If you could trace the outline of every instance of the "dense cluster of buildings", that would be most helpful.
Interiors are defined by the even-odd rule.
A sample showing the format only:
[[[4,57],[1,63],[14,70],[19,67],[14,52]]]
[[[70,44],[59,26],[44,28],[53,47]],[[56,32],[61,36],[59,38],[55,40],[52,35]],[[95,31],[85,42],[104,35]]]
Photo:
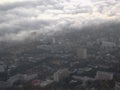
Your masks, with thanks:
[[[77,44],[73,44],[67,39],[58,42],[55,38],[53,38],[51,43],[47,42],[43,44],[43,43],[38,44],[35,46],[30,48],[26,47],[26,48],[22,47],[20,50],[13,52],[10,55],[4,54],[8,56],[1,56],[0,67],[0,90],[120,90],[120,60],[119,62],[120,54],[120,46],[115,44],[114,42],[107,41],[103,40],[99,40],[92,42],[88,42],[82,45],[78,43]],[[6,59],[10,59],[9,62],[6,63]]]

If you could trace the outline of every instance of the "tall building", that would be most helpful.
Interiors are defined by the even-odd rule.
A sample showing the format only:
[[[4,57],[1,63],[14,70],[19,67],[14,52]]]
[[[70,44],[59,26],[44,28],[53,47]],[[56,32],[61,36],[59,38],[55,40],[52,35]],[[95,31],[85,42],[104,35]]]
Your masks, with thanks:
[[[78,48],[77,51],[77,59],[87,59],[87,49],[85,48]]]
[[[68,69],[64,69],[62,70],[58,70],[58,71],[54,73],[54,81],[57,81],[58,82],[64,79],[69,76],[70,72],[69,73]]]
[[[56,43],[56,39],[54,38],[52,38],[52,43],[55,44]]]
[[[101,47],[105,49],[111,49],[117,46],[116,45],[114,42],[102,41],[101,42]]]

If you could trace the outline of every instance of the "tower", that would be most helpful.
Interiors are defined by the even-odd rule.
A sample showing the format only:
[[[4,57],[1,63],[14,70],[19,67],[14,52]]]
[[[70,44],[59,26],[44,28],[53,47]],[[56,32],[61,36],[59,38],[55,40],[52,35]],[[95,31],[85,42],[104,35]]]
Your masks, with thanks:
[[[87,49],[85,48],[78,48],[77,51],[77,59],[87,59]]]

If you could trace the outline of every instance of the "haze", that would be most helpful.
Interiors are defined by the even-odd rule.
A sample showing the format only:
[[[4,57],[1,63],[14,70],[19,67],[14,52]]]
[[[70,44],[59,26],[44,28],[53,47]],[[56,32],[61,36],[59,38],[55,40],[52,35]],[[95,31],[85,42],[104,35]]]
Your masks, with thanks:
[[[91,24],[91,21],[93,24],[97,24],[102,23],[108,21],[119,21],[120,15],[120,9],[119,11],[120,5],[120,0],[0,0],[0,40],[22,40],[30,36],[31,32],[36,32],[39,34],[43,33],[47,33],[55,31],[60,31],[69,26],[69,28],[77,28],[79,29],[84,26],[87,25]]]

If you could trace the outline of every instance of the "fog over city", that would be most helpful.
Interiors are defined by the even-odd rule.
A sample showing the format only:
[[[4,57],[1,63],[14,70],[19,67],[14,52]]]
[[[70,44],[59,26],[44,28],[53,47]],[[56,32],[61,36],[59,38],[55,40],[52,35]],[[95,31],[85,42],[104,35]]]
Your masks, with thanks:
[[[37,32],[37,34],[46,34],[51,33],[58,31],[64,31],[67,29],[81,29],[81,27],[89,25],[97,25],[101,23],[115,22],[119,22],[120,20],[120,9],[119,11],[120,5],[120,0],[0,0],[0,41],[9,40],[23,40],[23,39],[31,37],[31,33]]]
[[[120,90],[120,0],[0,0],[0,90]]]

